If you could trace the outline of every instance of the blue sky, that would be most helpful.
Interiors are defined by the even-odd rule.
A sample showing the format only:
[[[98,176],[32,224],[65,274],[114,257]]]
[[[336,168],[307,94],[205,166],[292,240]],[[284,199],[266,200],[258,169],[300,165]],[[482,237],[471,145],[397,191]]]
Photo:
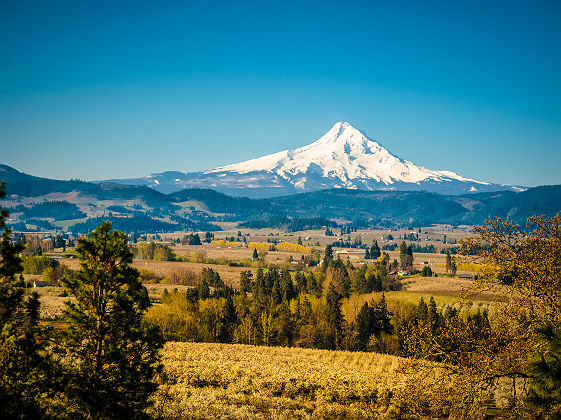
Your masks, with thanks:
[[[448,169],[479,180],[528,186],[561,183],[561,3],[557,1],[421,1],[417,2],[323,1],[276,2],[258,1],[46,1],[5,0],[0,3],[0,162],[32,174],[56,178],[104,179],[134,177],[167,170],[195,171],[214,167],[312,143],[338,121],[348,121],[399,156],[432,169]]]

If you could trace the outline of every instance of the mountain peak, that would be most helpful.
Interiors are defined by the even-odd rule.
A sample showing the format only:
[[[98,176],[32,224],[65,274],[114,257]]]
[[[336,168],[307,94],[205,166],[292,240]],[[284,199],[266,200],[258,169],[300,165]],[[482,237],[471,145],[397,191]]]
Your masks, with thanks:
[[[357,129],[347,122],[337,122],[325,135],[321,137],[318,141],[324,139],[328,141],[337,142],[362,142],[367,139],[363,132]]]
[[[324,135],[311,144],[291,150],[286,150],[238,163],[200,172],[180,174],[176,172],[152,175],[143,179],[143,183],[159,190],[173,191],[183,188],[212,188],[222,192],[237,195],[250,195],[256,197],[265,197],[324,189],[339,188],[365,190],[422,190],[452,194],[460,194],[473,192],[496,191],[515,188],[465,178],[453,172],[428,169],[394,155],[375,140],[368,138],[365,133],[354,127],[348,122],[338,121]]]
[[[205,173],[232,173],[245,174],[261,172],[273,174],[301,189],[308,189],[310,183],[317,184],[320,177],[321,184],[329,185],[333,183],[339,188],[361,188],[372,189],[374,185],[381,184],[387,186],[397,183],[418,183],[425,180],[440,181],[449,180],[470,181],[452,172],[430,170],[401,159],[391,153],[376,141],[370,139],[362,132],[347,122],[337,122],[320,138],[311,144],[292,150],[287,150],[236,164],[219,167]],[[327,184],[323,180],[330,180]]]

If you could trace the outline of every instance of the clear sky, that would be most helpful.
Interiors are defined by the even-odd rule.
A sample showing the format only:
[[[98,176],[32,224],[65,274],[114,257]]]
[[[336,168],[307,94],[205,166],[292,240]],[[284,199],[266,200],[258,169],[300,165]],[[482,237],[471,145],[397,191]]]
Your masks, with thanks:
[[[55,178],[102,179],[136,177],[167,170],[197,171],[312,143],[338,121],[348,121],[399,156],[432,169],[451,170],[467,177],[494,182],[532,186],[561,183],[561,1],[548,1],[316,1],[152,1],[49,1],[1,0],[0,5],[0,161],[30,174]]]

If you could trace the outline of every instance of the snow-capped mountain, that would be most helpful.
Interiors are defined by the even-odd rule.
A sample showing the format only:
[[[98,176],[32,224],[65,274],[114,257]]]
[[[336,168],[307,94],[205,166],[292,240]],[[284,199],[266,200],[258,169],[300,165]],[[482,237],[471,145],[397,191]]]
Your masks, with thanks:
[[[307,146],[291,150],[287,150],[239,163],[195,173],[167,172],[133,180],[117,180],[121,182],[143,184],[164,192],[171,192],[186,188],[209,188],[233,195],[256,197],[265,197],[297,193],[322,189],[341,188],[367,190],[423,190],[446,194],[462,194],[472,192],[494,191],[511,189],[520,191],[519,187],[501,185],[465,178],[453,172],[427,169],[395,156],[377,142],[369,138],[362,132],[346,122],[338,122],[321,138]]]

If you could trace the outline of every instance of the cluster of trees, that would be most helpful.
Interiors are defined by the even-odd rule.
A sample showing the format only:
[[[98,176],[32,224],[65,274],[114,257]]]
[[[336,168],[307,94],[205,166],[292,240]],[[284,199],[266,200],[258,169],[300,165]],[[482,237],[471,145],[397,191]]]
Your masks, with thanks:
[[[22,205],[15,207],[12,211],[12,213],[17,213],[22,212],[22,217],[27,219],[32,218],[52,218],[55,220],[65,220],[81,218],[87,215],[81,211],[76,204],[75,204],[63,200],[59,201],[48,201],[33,205],[32,207],[27,207]]]
[[[0,244],[0,418],[134,418],[142,416],[143,411],[149,404],[149,397],[156,390],[155,375],[160,368],[158,351],[162,344],[159,329],[144,322],[143,315],[150,305],[147,292],[140,282],[138,272],[130,266],[134,255],[128,250],[126,234],[111,230],[111,223],[105,223],[88,236],[79,240],[76,250],[82,268],[61,278],[62,287],[73,299],[66,302],[65,319],[66,328],[59,330],[43,329],[39,322],[40,299],[36,293],[28,293],[20,284],[19,275],[23,270],[20,254],[24,248],[11,240],[10,231],[4,227],[8,213],[2,208],[0,215],[0,227],[3,231]],[[4,196],[3,183],[0,187],[0,197]]]
[[[331,248],[327,245],[321,272],[310,272],[280,270],[273,266],[267,270],[259,269],[254,273],[248,270],[240,273],[240,290],[235,290],[225,285],[218,274],[211,269],[204,268],[198,286],[183,292],[166,293],[162,299],[162,305],[151,309],[148,315],[148,320],[161,328],[166,339],[173,340],[217,341],[251,344],[296,346],[316,348],[358,350],[380,346],[380,336],[393,334],[393,328],[385,299],[364,305],[356,321],[346,320],[341,311],[342,299],[375,291],[394,290],[400,287],[399,282],[387,275],[387,257],[376,263],[355,268],[349,263],[344,263],[340,258],[334,259]]]
[[[147,320],[161,328],[165,338],[169,340],[200,341],[249,344],[271,346],[275,345],[330,349],[362,350],[367,348],[372,340],[384,333],[388,334],[393,332],[385,299],[365,305],[356,322],[347,322],[341,311],[343,297],[331,282],[321,297],[302,292],[297,294],[282,273],[276,273],[277,279],[271,289],[284,289],[277,292],[271,290],[272,297],[263,293],[252,295],[237,292],[225,286],[214,288],[211,293],[203,287],[164,295],[161,306],[152,308],[147,315]],[[267,287],[269,275],[265,275],[255,282],[266,284],[254,287],[258,290]]]
[[[181,240],[180,243],[184,245],[202,245],[201,239],[198,233],[190,233],[189,235],[185,235]]]
[[[561,417],[561,356],[561,214],[554,217],[531,217],[523,228],[510,220],[494,219],[474,228],[475,235],[460,242],[460,253],[464,259],[479,264],[482,273],[466,296],[468,300],[479,293],[499,288],[503,292],[508,291],[509,299],[496,307],[493,317],[482,311],[467,317],[453,312],[437,314],[430,303],[426,315],[404,329],[404,354],[417,359],[440,361],[441,371],[435,376],[434,370],[421,363],[411,365],[419,381],[412,380],[407,385],[403,403],[417,417],[443,416],[460,418],[485,416],[487,407],[496,403],[495,392],[505,396],[500,407],[494,407],[495,412],[506,417],[557,418]],[[451,255],[449,263],[455,263]],[[432,380],[422,380],[431,376]]]
[[[413,250],[411,246],[406,245],[405,241],[402,242],[399,248],[400,266],[401,270],[409,273],[413,272],[413,264],[414,260],[413,255]]]
[[[446,263],[446,272],[452,274],[452,277],[456,275],[457,270],[456,257],[452,256],[449,250],[447,250],[446,255],[446,260],[445,265]]]
[[[415,244],[411,244],[412,250],[413,252],[422,253],[436,253],[436,248],[435,246],[431,244],[423,246]]]
[[[361,237],[360,239],[360,235],[353,240],[351,240],[350,235],[346,240],[344,239],[340,239],[331,243],[332,247],[349,248],[367,248],[367,245],[363,243]]]
[[[369,250],[367,247],[365,254],[365,259],[370,260],[368,259],[377,260],[381,255],[381,251],[379,246],[377,242],[377,240],[374,240],[372,245]]]
[[[140,242],[133,246],[132,245],[132,250],[135,257],[139,259],[161,261],[174,261],[178,258],[169,246],[168,246],[152,242]]]

